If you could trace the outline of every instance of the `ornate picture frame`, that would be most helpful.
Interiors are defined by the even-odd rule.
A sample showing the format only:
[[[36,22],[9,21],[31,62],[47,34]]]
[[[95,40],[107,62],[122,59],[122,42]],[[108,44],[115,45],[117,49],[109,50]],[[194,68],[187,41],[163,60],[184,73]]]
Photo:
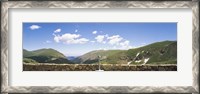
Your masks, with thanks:
[[[199,6],[199,2],[197,1],[163,1],[159,2],[147,1],[81,1],[83,2],[75,1],[2,1],[1,14],[1,49],[1,76],[2,81],[1,88],[1,93],[56,93],[109,93],[199,93]],[[8,64],[9,60],[9,35],[8,37],[9,29],[9,11],[7,11],[11,8],[191,8],[192,10],[192,53],[193,51],[192,58],[192,65],[193,85],[191,86],[8,86],[9,78],[8,70],[9,68]]]

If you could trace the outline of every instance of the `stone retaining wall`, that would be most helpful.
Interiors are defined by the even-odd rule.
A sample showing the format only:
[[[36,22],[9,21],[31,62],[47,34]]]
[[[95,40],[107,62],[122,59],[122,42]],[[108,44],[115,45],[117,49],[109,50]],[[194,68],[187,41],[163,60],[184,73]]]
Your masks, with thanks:
[[[99,66],[95,64],[23,64],[23,71],[95,71],[99,69]],[[101,70],[108,71],[177,71],[177,66],[173,64],[167,65],[127,65],[111,64],[107,64],[105,65],[101,65]]]

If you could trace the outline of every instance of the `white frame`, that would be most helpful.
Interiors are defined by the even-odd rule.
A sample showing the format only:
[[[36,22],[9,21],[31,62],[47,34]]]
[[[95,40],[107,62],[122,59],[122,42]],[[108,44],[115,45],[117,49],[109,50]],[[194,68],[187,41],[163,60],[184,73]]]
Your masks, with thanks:
[[[198,11],[199,11],[198,3],[194,1],[178,1],[170,2],[166,1],[162,2],[140,1],[123,1],[119,2],[113,1],[86,1],[82,2],[68,1],[46,1],[42,2],[34,1],[10,1],[6,2],[2,2],[1,30],[2,43],[1,44],[1,57],[2,55],[1,65],[2,85],[1,83],[2,88],[1,92],[4,93],[39,93],[37,92],[44,93],[73,93],[77,92],[90,93],[140,93],[153,93],[157,92],[168,93],[199,93],[199,80],[198,82],[199,76],[199,41],[198,43],[199,35],[199,26],[198,28],[199,22],[199,15]],[[193,23],[192,36],[193,34],[192,40],[193,59],[193,63],[192,67],[193,71],[193,85],[191,86],[167,86],[159,87],[151,86],[82,86],[63,86],[65,87],[59,86],[25,86],[19,86],[21,87],[13,86],[9,86],[8,83],[8,29],[9,31],[8,24],[8,15],[9,17],[8,10],[10,8],[192,8],[192,17]]]

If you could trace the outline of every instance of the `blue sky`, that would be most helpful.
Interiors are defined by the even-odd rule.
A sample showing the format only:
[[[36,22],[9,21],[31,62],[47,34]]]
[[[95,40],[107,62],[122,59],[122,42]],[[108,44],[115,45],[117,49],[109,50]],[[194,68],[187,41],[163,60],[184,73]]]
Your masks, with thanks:
[[[173,41],[177,40],[177,23],[23,23],[23,48],[29,50],[35,50],[45,48],[52,48],[59,51],[67,56],[78,56],[86,53],[90,51],[97,50],[120,49],[127,49],[140,47],[149,44],[156,42],[168,40],[172,40]]]

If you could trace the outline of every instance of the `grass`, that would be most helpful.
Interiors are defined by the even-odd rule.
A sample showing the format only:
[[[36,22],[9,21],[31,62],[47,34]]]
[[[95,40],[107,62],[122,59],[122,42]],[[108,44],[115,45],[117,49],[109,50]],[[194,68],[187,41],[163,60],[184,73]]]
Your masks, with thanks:
[[[23,54],[24,60],[23,60],[25,63],[33,61],[33,62],[46,63],[63,63],[67,62],[65,63],[71,63],[69,64],[73,63],[66,59],[66,58],[63,54],[53,49],[41,49],[33,51],[28,51],[24,49],[23,52]]]
[[[34,63],[34,64],[38,63],[38,62],[32,59],[28,58],[23,58],[23,62],[26,63]]]

